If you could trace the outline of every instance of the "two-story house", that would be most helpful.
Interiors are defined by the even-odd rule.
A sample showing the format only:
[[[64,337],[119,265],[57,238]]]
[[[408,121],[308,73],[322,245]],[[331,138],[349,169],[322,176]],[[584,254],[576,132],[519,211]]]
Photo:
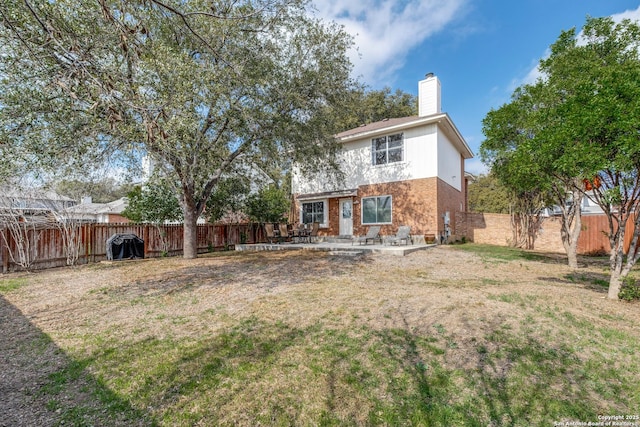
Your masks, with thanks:
[[[340,164],[346,178],[339,185],[331,184],[332,180],[325,177],[306,178],[294,170],[292,176],[293,222],[320,222],[320,236],[349,236],[365,234],[368,226],[382,225],[382,234],[395,234],[400,225],[410,225],[412,235],[433,235],[438,237],[455,233],[453,218],[455,211],[466,211],[466,187],[464,160],[473,157],[471,150],[449,116],[441,111],[441,87],[439,79],[430,73],[419,84],[418,104],[419,116],[387,119],[342,132],[335,136],[341,144]]]

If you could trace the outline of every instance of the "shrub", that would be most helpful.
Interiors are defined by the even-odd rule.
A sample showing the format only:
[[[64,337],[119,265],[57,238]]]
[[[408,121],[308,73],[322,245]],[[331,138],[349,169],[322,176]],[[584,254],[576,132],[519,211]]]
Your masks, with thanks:
[[[618,296],[621,299],[627,301],[640,300],[640,282],[630,277],[625,277]]]
[[[609,252],[602,247],[598,248],[600,249],[595,249],[589,252],[585,253],[586,256],[591,257],[604,257],[609,255]]]

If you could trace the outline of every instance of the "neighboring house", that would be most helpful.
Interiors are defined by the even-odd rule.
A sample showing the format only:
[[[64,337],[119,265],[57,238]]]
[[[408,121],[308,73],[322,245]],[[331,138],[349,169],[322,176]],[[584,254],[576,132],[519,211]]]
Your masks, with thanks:
[[[593,191],[588,191],[583,199],[582,204],[582,215],[599,215],[604,214],[604,210],[594,201]]]
[[[90,197],[83,199],[81,204],[69,208],[65,213],[67,219],[83,222],[94,223],[127,223],[131,221],[121,215],[128,204],[128,199],[124,197],[108,203],[93,203]]]
[[[74,200],[68,197],[60,195],[53,191],[36,188],[32,189],[5,188],[0,190],[0,217],[4,218],[9,217],[16,218],[21,221],[43,223],[55,222],[58,213],[62,212],[76,204]]]
[[[410,225],[412,235],[432,235],[439,236],[455,235],[454,214],[458,211],[466,211],[466,181],[464,161],[473,157],[471,150],[449,116],[441,111],[441,90],[438,78],[429,73],[419,84],[419,116],[388,119],[339,133],[336,137],[342,145],[340,163],[346,179],[340,184],[332,186],[330,177],[306,178],[295,170],[292,176],[292,189],[294,205],[294,222],[320,222],[320,235],[333,236],[348,236],[365,234],[369,225],[382,225],[382,234],[395,234],[400,225]]]
[[[585,196],[582,200],[582,215],[604,215],[604,210],[594,201],[595,197],[592,191],[586,191]],[[556,205],[550,207],[544,208],[542,212],[542,216],[548,217],[553,216],[557,216],[562,214],[560,207]],[[568,203],[572,203],[571,199]]]

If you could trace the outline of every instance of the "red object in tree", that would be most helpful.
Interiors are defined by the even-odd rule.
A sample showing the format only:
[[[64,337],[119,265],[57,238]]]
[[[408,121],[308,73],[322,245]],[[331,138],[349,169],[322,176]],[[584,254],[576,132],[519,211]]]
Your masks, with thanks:
[[[602,185],[598,176],[597,176],[593,178],[593,180],[584,179],[583,181],[585,188],[586,191],[589,191],[595,189],[593,188],[598,188]]]

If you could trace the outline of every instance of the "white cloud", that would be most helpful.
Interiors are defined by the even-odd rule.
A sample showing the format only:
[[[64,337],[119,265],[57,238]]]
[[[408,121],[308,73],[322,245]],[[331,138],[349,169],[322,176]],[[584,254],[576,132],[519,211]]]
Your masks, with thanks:
[[[534,84],[543,75],[539,68],[539,63],[535,63],[537,64],[529,71],[525,77],[521,80],[520,84],[512,88],[514,89],[523,84]],[[547,58],[551,55],[551,50],[547,49],[542,57],[543,58]]]
[[[321,18],[334,21],[344,26],[345,30],[354,37],[355,49],[350,52],[350,58],[354,66],[354,75],[363,77],[365,82],[371,85],[387,81],[394,73],[404,66],[408,52],[431,36],[440,31],[456,17],[467,0],[364,0],[360,1],[346,0],[319,0],[315,5]]]
[[[465,160],[465,172],[468,172],[477,176],[483,174],[485,175],[489,173],[489,168],[477,157],[473,157],[475,158]]]
[[[615,14],[611,16],[615,22],[619,22],[623,20],[624,19],[628,19],[638,21],[640,21],[640,5],[637,9],[633,10],[628,10],[624,12],[616,14]]]

